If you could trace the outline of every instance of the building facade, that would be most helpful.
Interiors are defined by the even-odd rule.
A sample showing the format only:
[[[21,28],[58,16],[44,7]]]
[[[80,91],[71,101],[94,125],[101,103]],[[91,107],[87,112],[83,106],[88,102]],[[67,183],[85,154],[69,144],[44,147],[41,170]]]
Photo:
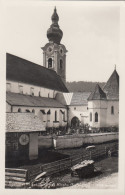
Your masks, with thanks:
[[[116,70],[115,69],[109,79],[102,90],[99,85],[96,85],[94,92],[91,93],[88,99],[88,103],[89,119],[89,126],[92,127],[98,128],[103,127],[111,127],[113,126],[118,127],[119,123],[119,76]]]

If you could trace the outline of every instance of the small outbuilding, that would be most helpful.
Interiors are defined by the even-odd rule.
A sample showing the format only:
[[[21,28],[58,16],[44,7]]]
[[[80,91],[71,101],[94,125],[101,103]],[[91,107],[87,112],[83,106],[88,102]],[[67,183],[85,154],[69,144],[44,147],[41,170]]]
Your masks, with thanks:
[[[12,161],[18,159],[18,161],[23,160],[30,160],[37,159],[38,157],[38,133],[42,131],[45,131],[45,128],[39,118],[32,113],[6,113],[6,160]]]

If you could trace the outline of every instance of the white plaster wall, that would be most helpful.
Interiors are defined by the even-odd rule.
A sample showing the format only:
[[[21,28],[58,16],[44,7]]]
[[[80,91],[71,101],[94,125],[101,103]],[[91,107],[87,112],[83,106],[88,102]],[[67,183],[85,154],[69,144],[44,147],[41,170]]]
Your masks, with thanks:
[[[87,106],[88,108],[87,104],[86,106],[69,106],[68,115],[68,124],[71,125],[71,122],[72,118],[76,116],[77,117],[75,114],[75,111],[81,112],[81,115],[85,115],[83,113],[84,111],[86,115],[86,112],[88,112]],[[79,117],[79,119],[83,125],[84,122],[84,124],[87,123],[88,123],[88,117],[84,118],[86,117]],[[74,109],[75,108],[77,109]]]
[[[108,101],[107,104],[107,126],[118,126],[119,124],[119,101]],[[114,114],[111,114],[111,106],[114,106]]]
[[[41,107],[29,107],[19,106],[21,107],[17,106],[13,106],[13,112],[18,112],[18,109],[21,108],[21,112],[26,112],[26,108],[27,109],[31,112],[33,111],[31,110],[35,110],[35,115],[38,116],[43,123],[45,127],[54,127],[65,126],[67,125],[67,109],[65,108],[57,108]],[[61,120],[64,119],[59,116],[62,115],[60,111],[61,109],[64,113],[65,110],[65,120],[66,122],[65,122]],[[44,110],[46,114],[50,109],[51,113],[50,115],[44,114],[46,115],[42,114],[43,113],[39,110]],[[53,123],[54,120],[55,122],[55,111],[57,111],[57,121],[60,121],[57,123]]]
[[[93,100],[95,101],[90,101],[88,102],[89,114],[89,125],[93,127],[101,127],[118,126],[119,124],[119,101],[113,101],[107,100],[109,101],[105,101]],[[98,112],[99,116],[99,122],[97,123],[94,122],[94,116],[95,112]],[[114,106],[114,114],[111,114],[111,106]],[[92,122],[90,122],[90,112],[92,112],[93,118],[92,117]]]
[[[9,105],[6,101],[6,112],[11,112],[11,105]]]
[[[27,83],[16,82],[8,80],[7,79],[7,83],[10,83],[11,85],[11,92],[16,93],[20,93],[20,91],[19,86],[23,86],[23,94],[30,95],[31,95],[31,88],[35,89],[34,90],[34,96],[39,96],[39,91],[41,96],[42,97],[48,97],[48,93],[50,98],[55,98],[57,91],[50,89],[45,88],[36,86],[35,85],[25,84]]]
[[[81,106],[69,106],[70,110],[72,111],[76,111],[87,112],[88,111],[87,107],[89,106],[87,105],[83,106],[79,105]],[[75,108],[77,109],[74,109]]]
[[[94,101],[89,101],[88,103],[89,119],[89,125],[92,127],[98,128],[100,127],[104,127],[106,126],[107,110],[107,101],[101,100],[92,100]],[[98,122],[95,122],[95,115],[96,111],[98,114]],[[92,121],[90,121],[90,113],[92,113]]]

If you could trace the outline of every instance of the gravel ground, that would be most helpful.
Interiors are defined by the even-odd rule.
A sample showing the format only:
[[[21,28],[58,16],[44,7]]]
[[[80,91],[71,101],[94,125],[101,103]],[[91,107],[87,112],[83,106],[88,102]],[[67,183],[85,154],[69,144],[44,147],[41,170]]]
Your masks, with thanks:
[[[68,187],[65,188],[68,189],[66,188],[71,189],[114,189],[118,187],[118,173],[114,173],[108,176],[103,177],[95,180],[89,181],[83,181],[76,184],[72,186]]]

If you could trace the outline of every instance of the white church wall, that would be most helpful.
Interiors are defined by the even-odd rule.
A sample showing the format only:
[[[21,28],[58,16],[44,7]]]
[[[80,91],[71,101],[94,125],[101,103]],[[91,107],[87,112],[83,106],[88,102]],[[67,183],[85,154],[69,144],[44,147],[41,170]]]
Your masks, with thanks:
[[[108,108],[107,109],[107,126],[118,126],[119,124],[119,101],[107,101]],[[112,105],[114,108],[114,114],[111,113],[111,109]]]
[[[88,104],[89,120],[89,125],[92,127],[98,128],[100,127],[104,127],[106,126],[106,122],[107,108],[107,102],[104,100],[92,100],[94,101],[89,101]],[[98,122],[95,121],[95,113],[99,114],[98,115]],[[90,121],[90,113],[92,113],[92,121]]]
[[[39,96],[44,97],[55,98],[57,91],[41,87],[39,87],[37,86],[24,83],[18,82],[7,80],[7,86],[8,86],[9,83],[11,86],[10,88],[7,87],[7,90],[14,93],[19,93],[23,94],[22,93],[26,95],[31,95],[32,92],[34,94],[34,96],[38,96],[41,95]]]
[[[88,116],[87,118],[86,114],[88,111],[88,105],[83,106],[79,105],[81,106],[67,106],[69,107],[68,114],[68,124],[71,125],[71,122],[72,118],[76,116],[81,122],[83,124],[84,124],[88,123]],[[82,117],[84,116],[84,112],[86,117]]]
[[[33,112],[34,110],[34,114],[40,118],[40,119],[43,123],[45,127],[53,127],[66,126],[67,124],[67,109],[65,108],[57,108],[41,107],[34,107],[18,106],[13,106],[13,112],[18,112],[19,107],[21,110],[21,112],[26,112],[26,110],[30,110],[28,111]],[[65,112],[65,120],[63,120],[62,112]],[[57,120],[55,121],[55,111],[57,111],[57,118],[56,118]],[[39,110],[44,110],[45,114],[44,114]],[[50,114],[47,114],[47,113],[50,109]]]
[[[9,105],[6,101],[6,112],[11,112],[11,105]]]

